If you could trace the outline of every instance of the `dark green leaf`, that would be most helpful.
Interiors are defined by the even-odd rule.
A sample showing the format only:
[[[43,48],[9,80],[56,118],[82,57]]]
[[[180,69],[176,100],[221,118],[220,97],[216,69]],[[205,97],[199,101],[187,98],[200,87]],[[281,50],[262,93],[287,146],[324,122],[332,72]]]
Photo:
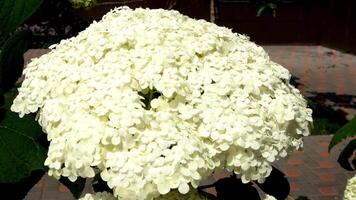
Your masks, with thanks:
[[[18,114],[11,111],[10,109],[13,99],[13,97],[7,94],[5,98],[5,103],[3,108],[1,111],[0,123],[0,127],[5,127],[9,129],[13,130],[31,138],[35,140],[42,134],[44,134],[41,127],[35,119],[35,116],[30,114],[26,115],[22,118],[20,118]]]
[[[247,184],[242,183],[241,179],[237,179],[237,178],[233,176],[231,177],[219,179],[217,182],[214,183],[217,193],[217,199],[220,200],[232,200],[241,199],[256,200],[260,200],[260,198],[256,188],[253,187],[251,183],[247,183]]]
[[[32,34],[28,31],[22,31],[16,33],[6,41],[1,51],[0,58],[0,87],[4,93],[5,92],[12,88],[14,84],[19,78],[21,76],[24,64],[23,54],[27,51],[30,45],[31,38]]]
[[[0,107],[3,107],[5,102],[5,100],[4,96],[1,92],[0,90]],[[0,120],[1,120],[1,119],[0,118]]]
[[[64,185],[70,190],[72,194],[76,199],[80,198],[81,195],[85,186],[86,179],[79,176],[75,182],[71,182],[67,177],[61,177],[59,181]]]
[[[45,171],[41,170],[37,170],[32,172],[30,176],[26,177],[15,183],[0,183],[0,193],[4,196],[11,197],[11,200],[20,200],[24,199],[27,194],[31,189],[41,178],[44,175]]]
[[[353,139],[343,150],[340,154],[338,160],[339,164],[345,169],[351,171],[356,170],[355,159],[354,159],[351,161],[349,161],[350,158],[351,160],[354,155],[354,151],[356,150],[356,139]]]
[[[263,14],[262,13],[266,8],[266,6],[261,6],[258,10],[256,16],[259,17]]]
[[[268,3],[267,5],[270,9],[275,10],[277,7],[278,6],[274,3]]]
[[[35,140],[39,135],[43,134],[40,127],[38,125],[33,116],[28,115],[21,119],[20,119],[16,113],[12,113],[9,109],[12,99],[8,94],[5,97],[5,104],[0,112],[1,116],[0,127],[0,183],[13,183],[30,175],[33,170],[42,169],[44,168],[43,164],[46,157],[46,150],[37,144]]]
[[[265,182],[261,184],[261,183],[256,182],[257,185],[266,193],[273,196],[278,200],[283,200],[287,198],[289,194],[290,190],[290,186],[288,180],[285,175],[285,174],[281,172],[281,171],[274,167],[273,168],[271,174],[266,178]]]
[[[29,176],[32,171],[45,168],[43,164],[46,157],[46,150],[42,147],[37,144],[34,139],[13,129],[7,127],[2,125],[0,128],[0,183],[13,183],[25,177]]]
[[[337,144],[343,140],[344,139],[349,138],[347,137],[352,137],[356,136],[356,116],[354,116],[354,118],[340,129],[339,129],[333,137],[329,145],[329,151]]]
[[[0,3],[0,35],[2,35],[12,31],[18,27],[20,25],[27,19],[36,11],[43,1],[44,0],[1,0]]]

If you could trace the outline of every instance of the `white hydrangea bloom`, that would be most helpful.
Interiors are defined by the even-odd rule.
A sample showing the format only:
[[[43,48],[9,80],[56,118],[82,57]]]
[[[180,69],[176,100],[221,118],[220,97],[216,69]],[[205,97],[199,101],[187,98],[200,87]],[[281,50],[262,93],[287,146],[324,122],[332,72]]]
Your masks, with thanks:
[[[266,195],[265,199],[263,200],[278,200],[276,198],[270,195]]]
[[[78,8],[88,8],[93,6],[97,1],[98,0],[68,0],[72,3],[73,7]]]
[[[175,190],[170,191],[168,194],[162,195],[154,199],[157,200],[208,200],[197,192],[197,190],[193,189],[186,194],[181,194],[179,191]],[[95,194],[87,194],[83,197],[78,200],[117,200],[117,198],[113,195],[109,193],[105,192],[99,192]]]
[[[290,74],[286,69],[270,60],[266,52],[260,47],[253,43],[245,36],[234,33],[230,30],[202,20],[194,20],[175,11],[140,9],[131,10],[125,6],[110,11],[100,22],[95,22],[77,36],[64,41],[52,47],[52,52],[33,60],[24,71],[25,78],[11,109],[22,116],[29,113],[38,111],[38,121],[48,135],[50,146],[45,165],[49,167],[49,174],[55,177],[64,176],[73,181],[78,177],[93,177],[97,172],[106,181],[116,197],[126,199],[150,199],[166,194],[175,188],[182,194],[188,193],[190,186],[197,187],[202,179],[211,175],[214,170],[224,168],[240,174],[244,183],[253,180],[263,181],[271,172],[271,163],[302,146],[302,137],[309,134],[309,125],[312,120],[311,111],[299,91],[289,84]],[[148,96],[150,101],[146,106],[143,102],[143,95]],[[153,98],[153,90],[162,94],[157,98]]]
[[[104,192],[100,192],[93,194],[88,194],[90,193],[85,194],[85,196],[77,200],[116,200],[118,199],[111,194],[112,193]]]
[[[348,180],[345,191],[344,192],[344,196],[343,200],[355,200],[356,198],[356,174],[355,176]]]
[[[169,194],[158,196],[160,197],[155,198],[155,200],[207,200],[207,198],[198,193],[199,192],[195,189],[191,189],[187,194],[182,194],[177,190],[173,190],[168,193]]]

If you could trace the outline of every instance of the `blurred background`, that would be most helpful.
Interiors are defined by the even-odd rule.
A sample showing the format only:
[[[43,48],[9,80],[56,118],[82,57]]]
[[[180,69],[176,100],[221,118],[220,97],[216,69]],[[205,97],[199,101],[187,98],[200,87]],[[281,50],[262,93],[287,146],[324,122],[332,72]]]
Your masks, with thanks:
[[[211,21],[213,17],[216,24],[232,28],[235,32],[242,33],[249,35],[252,40],[259,44],[300,44],[321,45],[338,49],[348,52],[356,53],[356,12],[353,11],[356,7],[356,1],[352,0],[167,0],[135,0],[131,1],[109,0],[99,0],[97,5],[92,8],[90,12],[77,11],[89,19],[100,19],[101,16],[114,6],[125,4],[133,7],[137,7],[141,6],[155,8],[162,7],[175,9],[186,15],[196,18]]]

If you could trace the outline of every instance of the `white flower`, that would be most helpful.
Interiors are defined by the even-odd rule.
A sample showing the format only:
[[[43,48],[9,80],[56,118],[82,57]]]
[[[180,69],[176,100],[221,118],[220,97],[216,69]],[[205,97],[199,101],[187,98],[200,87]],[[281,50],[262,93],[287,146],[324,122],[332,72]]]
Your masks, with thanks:
[[[347,200],[355,200],[356,198],[356,174],[355,176],[348,180],[345,191],[344,192],[344,198],[342,199]]]
[[[85,194],[85,196],[77,200],[117,200],[117,198],[116,198],[111,194],[107,192],[100,192],[93,194],[88,194],[90,193]]]
[[[192,189],[188,192],[190,193],[182,194],[181,195],[180,191],[174,190],[165,195],[162,195],[154,199],[157,200],[207,200],[207,198],[198,193],[198,191],[194,189]]]
[[[266,196],[264,200],[276,200],[276,198],[270,195],[266,195]]]
[[[93,177],[96,171],[114,192],[115,197],[125,199],[152,199],[173,190],[183,194],[189,193],[191,187],[197,187],[200,181],[209,176],[217,169],[225,168],[241,175],[243,182],[254,180],[263,181],[271,172],[271,163],[302,147],[302,136],[309,134],[309,124],[311,120],[311,110],[306,107],[306,103],[299,91],[289,84],[290,74],[285,68],[271,61],[263,49],[248,40],[246,36],[233,33],[230,30],[202,20],[195,20],[182,15],[175,11],[140,9],[131,10],[124,6],[111,11],[99,22],[95,22],[77,36],[63,41],[52,47],[51,52],[31,61],[24,71],[25,79],[12,106],[13,111],[18,112],[20,116],[38,111],[38,121],[48,135],[50,145],[45,165],[49,167],[49,174],[55,177],[65,176],[74,181],[78,177]]]
[[[182,194],[176,190],[173,190],[168,193],[169,194],[161,195],[153,200],[204,200],[208,199],[199,194],[197,190],[193,189],[191,190],[185,194]],[[85,196],[77,200],[117,200],[117,198],[113,195],[109,193],[105,192],[99,192],[95,194],[85,194]]]

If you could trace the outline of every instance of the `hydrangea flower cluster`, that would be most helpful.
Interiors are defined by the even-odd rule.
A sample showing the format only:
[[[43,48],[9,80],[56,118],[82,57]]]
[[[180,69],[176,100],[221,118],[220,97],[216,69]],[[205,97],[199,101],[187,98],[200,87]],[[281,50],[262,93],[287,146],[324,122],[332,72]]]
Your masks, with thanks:
[[[344,192],[344,198],[342,199],[347,200],[355,200],[356,198],[356,174],[355,176],[348,180],[345,191]]]
[[[101,21],[95,22],[77,36],[61,42],[53,47],[51,52],[33,60],[24,71],[25,78],[11,109],[22,116],[29,113],[38,112],[38,121],[48,135],[50,143],[48,154],[45,164],[49,169],[48,174],[57,177],[64,176],[73,181],[78,177],[93,177],[97,172],[113,191],[116,197],[124,199],[152,199],[176,189],[182,194],[188,193],[191,187],[197,188],[201,180],[209,176],[215,171],[225,168],[241,175],[244,183],[254,180],[262,181],[271,173],[271,163],[293,151],[302,147],[302,137],[309,134],[309,125],[312,120],[311,112],[299,91],[289,84],[290,76],[288,70],[270,60],[266,52],[243,35],[237,34],[226,28],[201,20],[192,19],[175,11],[140,9],[133,10],[126,7],[119,7],[106,14]]]
[[[155,198],[155,200],[208,200],[197,192],[197,190],[191,190],[186,194],[182,194],[177,191],[178,190],[173,190],[168,193],[168,194]],[[116,200],[116,197],[110,193],[104,192],[103,193],[99,192],[100,193],[92,194],[87,194],[83,197],[78,200]]]
[[[264,200],[278,200],[276,198],[270,195],[266,195]]]
[[[73,7],[78,8],[89,8],[93,6],[97,1],[95,0],[70,0],[71,4],[72,2]]]

